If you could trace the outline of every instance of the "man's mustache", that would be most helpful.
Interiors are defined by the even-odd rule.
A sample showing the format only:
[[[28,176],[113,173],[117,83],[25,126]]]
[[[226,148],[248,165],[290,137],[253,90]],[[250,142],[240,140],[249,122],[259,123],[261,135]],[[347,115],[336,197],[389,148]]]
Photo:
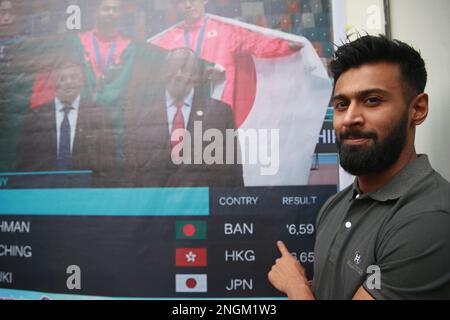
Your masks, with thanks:
[[[351,129],[352,130],[347,130],[343,132],[339,135],[339,139],[340,141],[352,138],[353,139],[372,139],[376,141],[378,139],[378,135],[374,132],[365,132],[357,130]]]

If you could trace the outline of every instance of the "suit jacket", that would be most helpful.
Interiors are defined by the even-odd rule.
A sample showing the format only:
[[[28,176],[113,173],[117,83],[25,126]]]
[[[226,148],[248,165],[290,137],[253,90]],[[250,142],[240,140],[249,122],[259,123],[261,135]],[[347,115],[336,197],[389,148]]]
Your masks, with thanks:
[[[78,114],[76,132],[73,145],[71,164],[70,170],[93,170],[93,184],[107,186],[114,171],[114,164],[113,141],[110,120],[103,110],[87,100],[81,99]],[[18,148],[17,171],[58,171],[57,152],[57,140],[55,106],[54,101],[29,112],[24,121],[21,138]]]
[[[127,118],[128,126],[126,141],[126,155],[130,177],[134,186],[147,187],[226,187],[243,186],[242,164],[238,164],[239,154],[238,140],[234,138],[234,159],[233,164],[226,164],[226,129],[235,129],[234,120],[231,108],[219,101],[211,99],[208,93],[196,87],[187,128],[192,137],[191,154],[194,159],[194,141],[203,139],[194,130],[194,122],[202,123],[202,129],[201,136],[207,129],[217,129],[224,138],[221,147],[223,151],[223,164],[206,164],[202,160],[202,164],[174,164],[171,158],[172,149],[170,141],[165,94],[165,90],[161,88],[155,93],[150,93],[137,100]],[[205,148],[212,142],[203,142],[202,155]]]

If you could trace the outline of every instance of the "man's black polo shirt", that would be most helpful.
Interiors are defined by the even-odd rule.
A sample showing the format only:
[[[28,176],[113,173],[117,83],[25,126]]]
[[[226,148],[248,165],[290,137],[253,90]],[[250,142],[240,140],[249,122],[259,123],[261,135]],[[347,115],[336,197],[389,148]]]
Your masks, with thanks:
[[[328,200],[319,214],[317,221],[313,291],[317,299],[351,299],[359,288],[363,285],[367,292],[376,299],[450,299],[450,184],[433,170],[426,155],[421,155],[390,180],[386,185],[374,192],[360,195],[357,182]],[[373,289],[375,282],[365,280],[376,273],[371,266],[378,266],[381,274],[380,289]]]

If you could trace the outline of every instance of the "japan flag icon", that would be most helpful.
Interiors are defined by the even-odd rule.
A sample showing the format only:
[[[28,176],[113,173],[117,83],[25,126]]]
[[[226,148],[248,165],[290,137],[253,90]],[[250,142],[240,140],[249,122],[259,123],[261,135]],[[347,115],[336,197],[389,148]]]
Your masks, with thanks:
[[[192,292],[197,293],[207,293],[207,274],[177,274],[176,277],[176,292],[184,293],[188,293]]]

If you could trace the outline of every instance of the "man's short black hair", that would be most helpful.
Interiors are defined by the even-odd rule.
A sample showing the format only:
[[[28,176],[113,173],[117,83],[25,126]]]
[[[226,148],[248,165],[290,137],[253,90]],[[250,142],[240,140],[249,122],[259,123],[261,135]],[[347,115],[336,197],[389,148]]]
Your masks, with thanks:
[[[356,40],[343,45],[338,48],[330,65],[331,70],[334,76],[335,84],[343,73],[353,68],[357,68],[363,65],[368,64],[382,62],[393,63],[399,65],[402,78],[404,82],[405,93],[407,97],[415,96],[424,92],[427,81],[427,73],[424,60],[419,52],[407,44],[397,40],[391,40],[382,35],[378,36],[365,35],[360,37]]]

